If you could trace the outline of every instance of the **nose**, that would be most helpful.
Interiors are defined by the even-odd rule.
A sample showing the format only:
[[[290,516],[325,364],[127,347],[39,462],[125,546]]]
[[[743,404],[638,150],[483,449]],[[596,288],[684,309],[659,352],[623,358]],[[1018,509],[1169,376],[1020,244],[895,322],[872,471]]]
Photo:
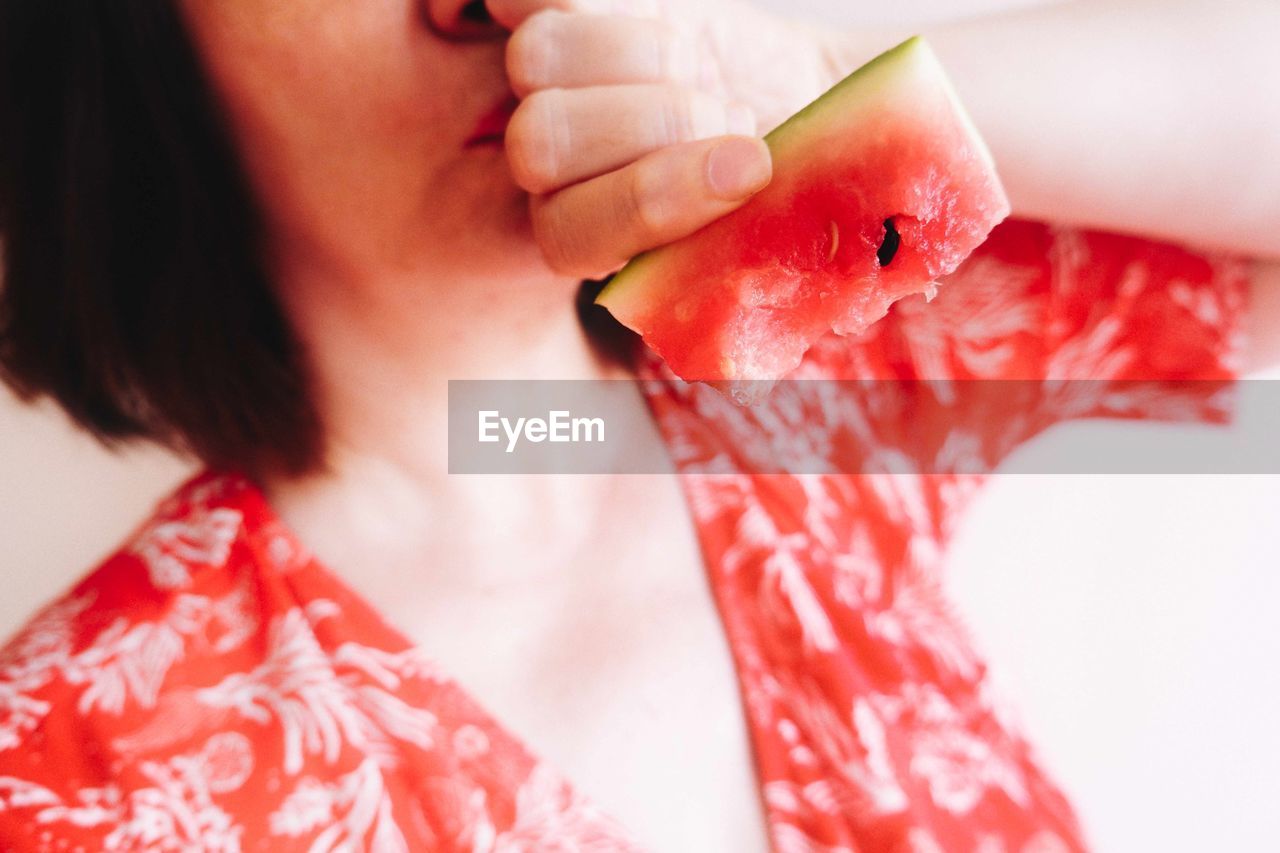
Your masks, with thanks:
[[[502,37],[506,32],[495,22],[489,13],[484,0],[422,0],[428,24],[436,32],[443,37],[456,40],[472,40]]]

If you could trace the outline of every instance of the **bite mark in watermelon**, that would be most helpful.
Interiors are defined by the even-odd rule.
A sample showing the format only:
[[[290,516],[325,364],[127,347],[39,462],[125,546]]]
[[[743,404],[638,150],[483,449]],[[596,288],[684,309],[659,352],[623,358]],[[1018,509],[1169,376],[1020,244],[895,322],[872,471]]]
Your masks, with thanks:
[[[636,257],[614,277],[597,299],[662,357],[675,374],[689,381],[775,380],[795,368],[811,345],[825,333],[858,334],[884,315],[893,302],[912,293],[932,293],[937,278],[954,270],[1010,211],[990,155],[928,45],[918,36],[892,49],[857,70],[765,137],[775,163],[773,181],[747,204],[684,239]]]

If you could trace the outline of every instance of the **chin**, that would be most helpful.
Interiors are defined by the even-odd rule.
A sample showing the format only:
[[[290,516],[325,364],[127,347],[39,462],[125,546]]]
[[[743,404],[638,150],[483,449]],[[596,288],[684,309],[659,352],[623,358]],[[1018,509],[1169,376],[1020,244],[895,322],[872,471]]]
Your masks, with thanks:
[[[455,244],[453,248],[461,255],[465,253],[467,267],[479,275],[507,277],[513,279],[550,274],[550,270],[535,239],[529,214],[527,196],[522,193],[510,203],[488,210],[484,221],[475,223],[465,247]]]
[[[454,267],[461,264],[478,274],[517,277],[552,274],[535,239],[530,213],[528,194],[514,183],[503,157],[487,168],[483,179],[472,174],[470,180],[453,180],[445,187],[439,187],[424,211],[424,218],[414,230],[418,233],[432,235],[428,251],[439,259],[438,251],[447,250]]]
[[[542,257],[535,238],[530,211],[528,194],[512,183],[512,193],[494,210],[489,231],[495,234],[496,242],[502,244],[501,247],[495,246],[495,251],[509,251],[515,254],[524,255],[531,252],[540,259]]]

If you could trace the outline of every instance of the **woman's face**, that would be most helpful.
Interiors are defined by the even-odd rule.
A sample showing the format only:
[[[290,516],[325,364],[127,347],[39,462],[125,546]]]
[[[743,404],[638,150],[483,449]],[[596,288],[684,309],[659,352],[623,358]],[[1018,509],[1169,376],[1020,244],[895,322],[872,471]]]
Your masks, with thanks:
[[[265,213],[273,257],[323,264],[324,271],[365,278],[396,274],[502,271],[541,262],[529,230],[526,198],[509,177],[500,136],[510,94],[504,74],[504,32],[485,20],[482,5],[461,0],[183,0],[184,15],[213,84],[228,110],[232,134]]]

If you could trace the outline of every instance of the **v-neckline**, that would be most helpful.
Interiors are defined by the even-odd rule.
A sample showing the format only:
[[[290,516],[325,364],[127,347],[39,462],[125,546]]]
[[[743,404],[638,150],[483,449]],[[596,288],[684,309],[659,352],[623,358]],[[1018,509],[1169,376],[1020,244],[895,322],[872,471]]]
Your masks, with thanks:
[[[246,476],[240,475],[261,519],[260,526],[270,526],[274,537],[282,537],[292,553],[302,555],[300,562],[309,569],[325,584],[333,587],[346,601],[346,608],[355,610],[355,619],[363,624],[379,624],[405,652],[419,656],[437,666],[435,680],[448,686],[469,706],[488,730],[497,733],[535,765],[547,769],[561,781],[574,798],[583,800],[616,831],[635,853],[657,853],[640,844],[639,835],[628,825],[601,807],[597,798],[566,773],[542,751],[508,725],[455,676],[436,661],[429,652],[411,639],[409,633],[384,614],[342,577],[341,573],[324,564],[274,508],[262,487]],[[729,650],[737,696],[737,704],[746,737],[754,789],[763,823],[760,828],[769,850],[775,849],[761,771],[756,729],[751,716],[741,651],[729,627],[728,603],[713,564],[703,530],[697,520],[686,474],[680,471],[677,460],[671,457],[672,475],[679,478],[679,489],[685,514],[694,535],[705,582],[709,585],[720,636]],[[635,380],[669,459],[671,438],[647,387],[656,377],[642,375]],[[289,583],[290,588],[304,606],[306,598]]]

